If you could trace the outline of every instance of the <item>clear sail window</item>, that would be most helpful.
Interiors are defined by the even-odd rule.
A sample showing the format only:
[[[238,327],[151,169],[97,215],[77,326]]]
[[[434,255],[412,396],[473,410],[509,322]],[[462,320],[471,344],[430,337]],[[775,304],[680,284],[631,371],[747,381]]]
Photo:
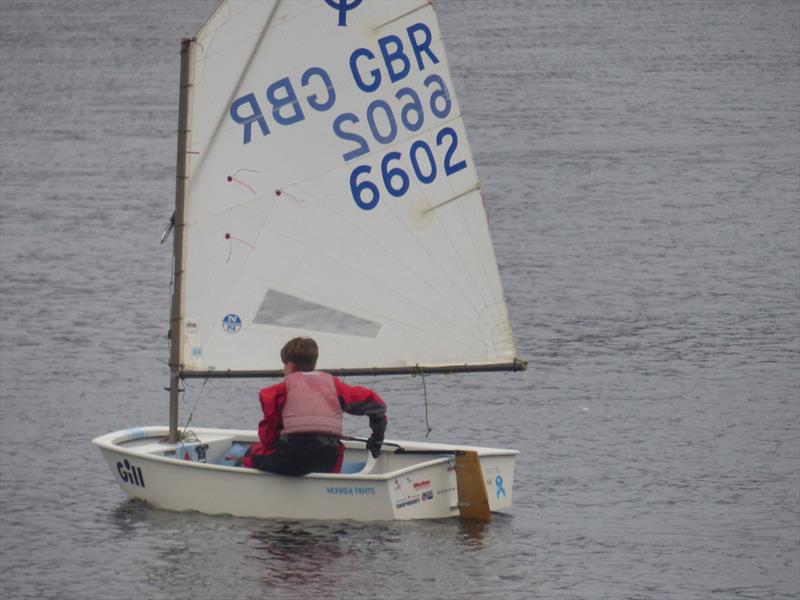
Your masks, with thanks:
[[[254,323],[340,334],[362,337],[376,337],[381,329],[381,324],[323,305],[316,303],[291,295],[269,289],[254,319]]]

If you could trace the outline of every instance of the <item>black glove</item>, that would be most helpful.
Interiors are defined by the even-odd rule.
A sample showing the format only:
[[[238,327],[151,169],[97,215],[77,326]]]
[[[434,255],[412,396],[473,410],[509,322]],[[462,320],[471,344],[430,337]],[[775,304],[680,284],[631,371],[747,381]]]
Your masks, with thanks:
[[[383,441],[383,435],[379,436],[373,433],[367,441],[366,443],[366,447],[370,452],[374,458],[378,458],[380,454],[382,441]]]

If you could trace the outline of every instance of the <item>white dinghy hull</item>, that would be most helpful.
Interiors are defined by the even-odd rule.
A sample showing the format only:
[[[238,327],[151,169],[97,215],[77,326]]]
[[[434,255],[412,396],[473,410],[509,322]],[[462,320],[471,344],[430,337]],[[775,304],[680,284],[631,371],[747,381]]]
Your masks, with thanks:
[[[100,448],[120,487],[129,497],[142,500],[160,509],[263,518],[351,520],[363,521],[447,518],[460,516],[454,455],[456,451],[476,451],[479,457],[490,510],[496,512],[511,509],[516,450],[387,440],[385,450],[377,460],[371,458],[360,442],[346,442],[345,463],[341,474],[313,473],[303,477],[288,477],[219,463],[230,462],[230,450],[257,441],[256,431],[195,428],[192,442],[167,443],[169,428],[156,426],[123,430],[101,436],[92,441]],[[403,449],[394,451],[389,444],[395,444]]]

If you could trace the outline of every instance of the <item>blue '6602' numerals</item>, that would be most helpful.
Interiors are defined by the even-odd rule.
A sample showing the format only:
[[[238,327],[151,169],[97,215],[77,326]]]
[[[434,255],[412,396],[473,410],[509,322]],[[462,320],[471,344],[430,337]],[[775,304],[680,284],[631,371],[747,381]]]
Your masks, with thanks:
[[[399,128],[394,112],[389,103],[382,99],[376,99],[368,105],[366,111],[366,120],[373,139],[377,142],[384,145],[392,143],[397,136]],[[370,152],[368,139],[355,131],[360,120],[356,114],[347,112],[340,115],[333,121],[333,130],[337,137],[355,144],[355,147],[342,155],[346,162]],[[400,109],[400,120],[404,128],[411,132],[416,132],[423,126],[426,114],[425,106],[416,91],[409,87],[404,87],[395,92],[395,99],[405,102]],[[431,74],[424,81],[424,85],[430,92],[427,105],[432,115],[441,119],[445,118],[451,113],[452,103],[448,89],[443,79],[438,74]]]
[[[400,162],[403,156],[399,151],[390,151],[381,160],[381,176],[383,187],[391,196],[401,197],[408,191],[410,184],[410,177]],[[372,170],[371,165],[361,165],[354,168],[350,176],[350,188],[356,205],[363,210],[370,210],[376,207],[381,197],[381,189],[372,181],[364,176],[370,174]],[[408,156],[415,178],[423,184],[431,184],[436,178],[438,171],[434,153],[426,141],[419,139],[410,145]],[[462,170],[467,166],[466,160],[455,159],[458,143],[457,131],[450,127],[445,127],[436,134],[436,146],[445,146],[443,170],[447,176]]]

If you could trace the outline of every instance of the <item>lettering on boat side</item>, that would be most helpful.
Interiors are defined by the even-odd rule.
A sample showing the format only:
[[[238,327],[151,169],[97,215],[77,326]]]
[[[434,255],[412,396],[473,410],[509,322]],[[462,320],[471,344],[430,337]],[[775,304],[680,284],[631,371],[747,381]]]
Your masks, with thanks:
[[[414,482],[412,487],[415,492],[418,491],[422,493],[417,493],[395,501],[395,508],[400,509],[423,502],[433,500],[434,496],[434,492],[433,489],[425,489],[431,487],[431,480],[423,480]],[[441,494],[444,491],[437,491],[437,495]],[[452,487],[452,491],[456,490]]]
[[[376,491],[374,487],[361,487],[339,486],[328,486],[326,490],[327,494],[336,495],[347,495],[352,496],[375,495]]]
[[[145,488],[145,483],[142,471],[140,467],[133,465],[126,459],[117,463],[117,471],[122,481],[138,487]]]
[[[420,495],[414,495],[416,496],[409,497],[396,501],[395,505],[397,509],[400,509],[420,503],[421,499]]]

